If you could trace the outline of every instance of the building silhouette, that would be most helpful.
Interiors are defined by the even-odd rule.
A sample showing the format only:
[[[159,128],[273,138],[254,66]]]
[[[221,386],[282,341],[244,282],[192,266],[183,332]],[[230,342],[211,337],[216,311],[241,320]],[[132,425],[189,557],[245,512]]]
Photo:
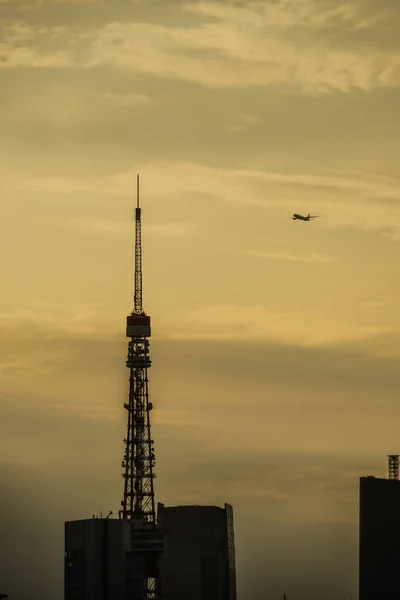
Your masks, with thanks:
[[[166,533],[167,541],[165,552],[160,562],[161,581],[163,593],[163,600],[236,600],[236,579],[233,510],[231,505],[225,503],[224,508],[213,506],[181,506],[167,507],[158,502],[158,520],[161,527]]]
[[[125,600],[130,589],[134,588],[135,580],[135,575],[129,561],[129,553],[131,546],[130,536],[131,534],[129,522],[122,520],[103,518],[92,518],[92,519],[65,522],[64,595],[65,600]]]
[[[359,600],[376,600],[386,598],[400,598],[399,577],[400,553],[400,482],[398,478],[398,456],[392,454],[389,458],[389,479],[376,478],[371,476],[360,478],[360,511],[359,534]]]

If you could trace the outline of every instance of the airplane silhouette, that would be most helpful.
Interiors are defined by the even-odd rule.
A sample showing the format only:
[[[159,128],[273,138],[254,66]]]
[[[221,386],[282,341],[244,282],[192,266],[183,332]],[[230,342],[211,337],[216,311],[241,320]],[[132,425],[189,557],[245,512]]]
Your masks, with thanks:
[[[294,220],[298,220],[309,221],[318,217],[319,216],[313,216],[310,214],[309,213],[307,217],[294,213],[292,219]]]

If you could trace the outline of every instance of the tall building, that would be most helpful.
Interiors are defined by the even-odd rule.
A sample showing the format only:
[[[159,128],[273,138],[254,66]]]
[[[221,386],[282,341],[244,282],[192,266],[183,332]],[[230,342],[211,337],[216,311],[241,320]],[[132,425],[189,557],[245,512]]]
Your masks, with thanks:
[[[160,563],[160,569],[163,594],[163,600],[236,600],[236,578],[233,509],[231,505],[225,504],[224,508],[213,506],[183,506],[167,507],[158,503],[158,520],[167,537],[166,549]]]
[[[128,580],[135,578],[130,573],[129,557],[130,545],[130,526],[128,522],[114,519],[93,518],[84,520],[65,522],[65,565],[64,596],[65,600],[125,600],[127,592],[134,584]]]
[[[390,455],[389,460],[389,479],[384,479],[372,477],[360,477],[360,510],[359,533],[359,600],[378,600],[386,598],[400,598],[399,568],[400,562],[400,482],[398,478],[398,459],[397,455]]]

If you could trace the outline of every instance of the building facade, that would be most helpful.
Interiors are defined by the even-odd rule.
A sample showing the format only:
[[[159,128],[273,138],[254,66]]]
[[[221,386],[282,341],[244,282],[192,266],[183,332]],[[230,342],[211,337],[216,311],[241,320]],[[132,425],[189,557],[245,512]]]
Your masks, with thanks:
[[[138,558],[130,552],[131,546],[131,525],[127,520],[103,519],[94,518],[83,520],[65,522],[65,543],[64,596],[65,600],[125,600],[142,597],[143,565]]]
[[[399,570],[400,566],[400,481],[395,479],[383,479],[371,477],[361,477],[360,482],[360,508],[359,531],[359,600],[376,600],[386,598],[400,598]]]
[[[166,536],[166,548],[160,566],[163,600],[236,600],[236,577],[233,508],[228,503],[222,508],[214,506],[183,506],[167,507],[158,503],[158,521]]]

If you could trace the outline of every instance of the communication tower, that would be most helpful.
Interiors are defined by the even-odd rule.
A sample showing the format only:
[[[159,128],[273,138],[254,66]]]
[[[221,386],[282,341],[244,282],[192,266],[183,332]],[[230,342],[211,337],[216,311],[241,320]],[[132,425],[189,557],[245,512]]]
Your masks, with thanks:
[[[124,493],[121,503],[120,518],[131,521],[131,536],[132,554],[138,571],[142,572],[141,582],[134,595],[134,600],[161,600],[161,593],[158,563],[165,544],[165,535],[158,527],[156,518],[154,484],[155,473],[153,469],[155,465],[154,441],[151,437],[150,413],[153,407],[149,400],[148,373],[151,363],[149,352],[149,339],[151,335],[151,325],[150,318],[143,309],[142,294],[142,254],[141,231],[141,214],[139,190],[139,175],[137,175],[137,203],[135,211],[135,253],[133,309],[126,322],[126,335],[129,339],[126,365],[129,370],[129,401],[123,405],[128,414],[127,435],[124,440],[125,450],[123,463]]]
[[[395,480],[399,480],[399,455],[388,455],[389,467],[389,479]]]

